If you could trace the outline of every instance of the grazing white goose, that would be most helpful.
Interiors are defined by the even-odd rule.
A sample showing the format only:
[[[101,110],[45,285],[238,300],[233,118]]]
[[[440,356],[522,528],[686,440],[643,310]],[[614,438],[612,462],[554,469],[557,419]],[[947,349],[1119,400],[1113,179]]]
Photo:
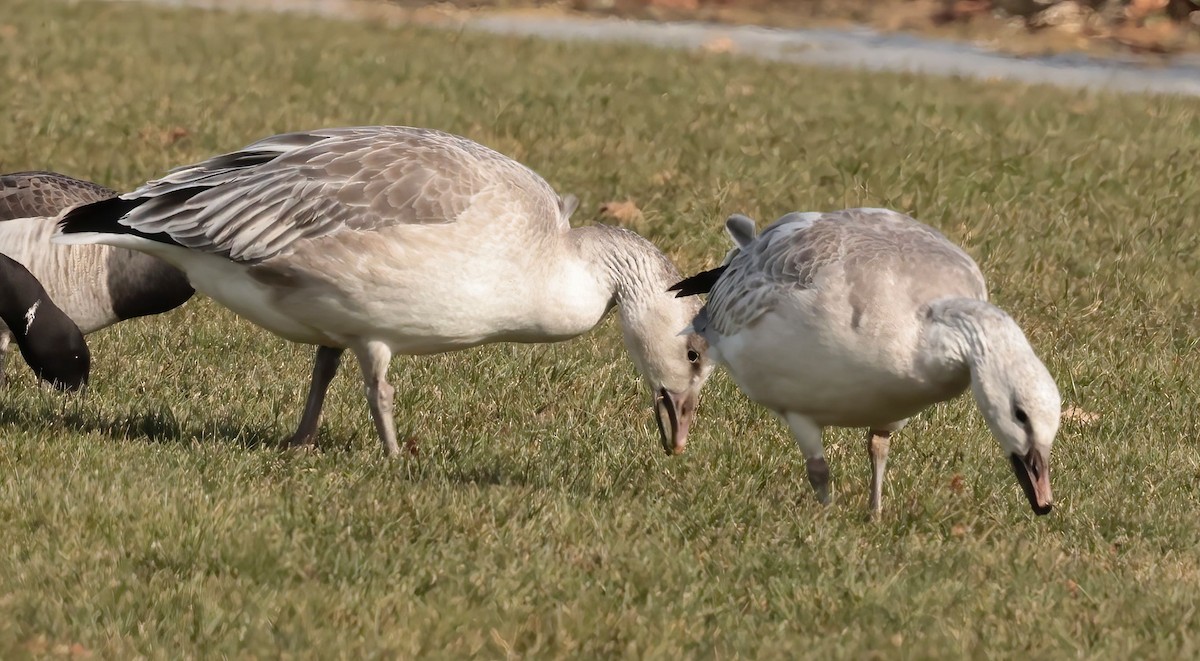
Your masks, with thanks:
[[[627,230],[604,226],[571,228],[568,221],[575,199],[562,200],[542,178],[513,160],[469,140],[433,130],[402,127],[361,127],[316,130],[269,137],[235,152],[176,169],[130,193],[73,209],[62,217],[57,241],[104,243],[148,252],[181,268],[196,288],[249,320],[289,340],[318,346],[308,400],[292,444],[308,444],[314,439],[326,390],[347,347],[359,360],[376,429],[389,456],[399,453],[392,416],[393,389],[385,379],[392,355],[446,352],[492,342],[543,342],[564,340],[587,332],[617,305],[627,349],[652,391],[662,442],[669,453],[682,452],[709,367],[703,340],[683,333],[700,304],[677,299],[665,290],[680,276],[668,259],[648,241]]]
[[[867,447],[872,467],[870,507],[875,516],[881,511],[883,482],[890,435],[928,405],[953,398],[970,386],[978,405],[1036,513],[1047,514],[1052,508],[1049,455],[1060,421],[1060,396],[1054,381],[1015,322],[1003,311],[988,303],[984,279],[973,259],[935,230],[899,213],[884,209],[852,209],[827,213],[793,213],[780,218],[755,238],[753,219],[731,216],[726,227],[739,246],[727,264],[673,285],[681,296],[712,291],[692,327],[709,343],[712,359],[726,365],[736,383],[753,400],[775,411],[787,422],[807,461],[808,477],[820,501],[830,502],[829,475],[821,438],[825,426],[868,427]]]
[[[99,185],[53,172],[18,172],[0,176],[0,251],[25,266],[85,335],[126,319],[165,312],[182,304],[194,293],[182,272],[158,259],[138,252],[106,246],[62,246],[49,241],[55,230],[54,216],[74,205],[114,197],[116,192]],[[9,329],[0,324],[0,381],[3,377],[3,363],[10,339]]]
[[[90,355],[81,331],[54,303],[42,286],[23,265],[0,253],[0,318],[12,332],[21,353],[38,378],[60,389],[77,390],[87,383],[90,369]],[[3,368],[4,354],[0,354],[0,383],[5,378]]]

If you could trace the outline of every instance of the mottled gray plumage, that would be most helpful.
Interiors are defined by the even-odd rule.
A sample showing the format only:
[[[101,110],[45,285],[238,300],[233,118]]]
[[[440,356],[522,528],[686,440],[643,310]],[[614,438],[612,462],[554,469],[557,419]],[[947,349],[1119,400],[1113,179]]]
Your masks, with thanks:
[[[752,221],[735,215],[726,225],[737,246],[714,282],[706,305],[693,320],[693,328],[708,341],[714,358],[727,366],[735,382],[752,399],[778,413],[787,422],[807,460],[809,479],[822,502],[829,502],[829,469],[823,455],[822,431],[825,426],[867,427],[872,473],[871,510],[879,514],[890,434],[903,426],[908,417],[933,404],[954,397],[969,386],[1037,514],[1050,512],[1049,450],[1059,424],[1060,404],[1058,389],[1019,328],[1007,314],[989,303],[984,278],[974,261],[937,231],[900,213],[884,209],[853,209],[824,213],[788,213],[754,237]],[[683,291],[703,290],[711,277],[694,277],[676,286]]]
[[[0,221],[33,217],[52,217],[65,208],[79,204],[110,198],[117,195],[116,191],[92,182],[76,179],[49,171],[30,171],[0,175]]]
[[[296,243],[342,232],[372,231],[399,224],[441,224],[455,221],[473,202],[476,193],[500,181],[525,207],[527,216],[564,224],[570,210],[541,177],[516,162],[473,141],[437,131],[404,127],[357,127],[282,134],[259,141],[243,149],[176,169],[122,197],[144,201],[125,215],[121,222],[146,235],[162,234],[188,249],[215,254],[246,264],[255,264],[288,252]]]
[[[707,304],[715,331],[728,335],[747,325],[795,291],[813,288],[818,280],[825,277],[845,279],[849,303],[860,323],[874,303],[895,303],[893,296],[914,304],[913,309],[927,301],[946,296],[964,296],[988,300],[984,277],[972,259],[933,228],[887,209],[852,209],[823,213],[793,213],[784,216],[764,229],[753,243],[743,247],[714,286]]]

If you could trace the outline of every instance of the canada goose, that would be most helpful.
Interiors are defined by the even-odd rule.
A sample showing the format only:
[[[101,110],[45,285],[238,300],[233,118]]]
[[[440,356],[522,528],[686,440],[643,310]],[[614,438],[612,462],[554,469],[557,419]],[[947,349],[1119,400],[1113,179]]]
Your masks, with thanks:
[[[6,324],[22,355],[38,378],[60,389],[77,390],[87,383],[89,375],[90,355],[81,331],[55,304],[39,282],[23,265],[0,253],[0,319]],[[0,339],[0,385],[5,381],[4,366],[10,335],[5,333]]]
[[[653,394],[661,438],[667,452],[682,452],[703,383],[711,371],[702,339],[681,333],[700,304],[677,299],[665,291],[680,276],[669,260],[649,242],[629,230],[599,225],[571,229],[568,219],[577,202],[560,198],[540,176],[516,162],[471,140],[433,130],[403,127],[361,127],[327,129],[278,135],[191,166],[180,167],[130,193],[76,208],[61,217],[59,242],[102,243],[143,251],[178,266],[198,289],[253,322],[289,340],[318,346],[306,408],[290,444],[308,444],[314,439],[326,390],[347,347],[355,354],[362,369],[372,416],[387,455],[399,454],[392,415],[393,389],[385,377],[392,355],[441,353],[493,342],[553,342],[577,336],[595,327],[612,307],[617,305],[626,346]]]
[[[868,427],[867,447],[872,469],[870,507],[875,516],[881,511],[883,481],[891,433],[900,429],[910,416],[933,404],[953,398],[970,386],[978,405],[1037,515],[1050,512],[1052,505],[1049,462],[1051,446],[1059,426],[1061,399],[1054,381],[1013,319],[988,302],[984,279],[973,259],[935,230],[899,213],[884,209],[852,209],[827,213],[790,213],[755,236],[753,219],[734,215],[726,224],[738,247],[727,264],[673,285],[681,296],[712,291],[692,326],[709,344],[713,360],[727,366],[735,382],[753,400],[775,411],[787,422],[807,460],[808,477],[820,501],[829,503],[829,472],[821,441],[823,426]]]
[[[114,197],[116,192],[99,185],[53,172],[20,172],[0,176],[0,252],[23,264],[41,284],[64,313],[86,334],[126,319],[169,311],[191,298],[193,290],[181,272],[156,258],[136,252],[107,246],[61,246],[49,241],[55,229],[53,218],[61,211],[74,205]],[[0,324],[0,379],[9,330]]]

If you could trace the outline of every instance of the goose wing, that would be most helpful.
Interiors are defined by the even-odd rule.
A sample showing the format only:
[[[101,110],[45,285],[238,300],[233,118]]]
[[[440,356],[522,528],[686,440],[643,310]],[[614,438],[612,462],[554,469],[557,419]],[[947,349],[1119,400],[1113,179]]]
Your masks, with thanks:
[[[34,217],[54,217],[64,209],[72,206],[110,198],[117,195],[116,191],[97,184],[53,172],[39,171],[0,174],[0,221]]]
[[[825,277],[840,278],[845,286],[865,293],[878,291],[876,280],[902,281],[914,300],[914,314],[919,304],[947,295],[964,295],[987,300],[984,277],[972,258],[937,231],[900,213],[884,209],[848,209],[831,213],[790,213],[769,226],[734,258],[714,286],[707,302],[706,323],[722,335],[729,335],[750,324],[791,296],[820,287]]]
[[[250,264],[258,263],[286,252],[299,240],[327,237],[344,231],[369,232],[400,224],[451,224],[478,201],[518,208],[542,232],[564,231],[569,200],[560,199],[539,175],[503,155],[464,138],[432,130],[403,127],[360,127],[291,133],[267,138],[234,152],[175,169],[116,200],[73,210],[59,223],[63,233],[113,230],[112,218],[129,233]]]

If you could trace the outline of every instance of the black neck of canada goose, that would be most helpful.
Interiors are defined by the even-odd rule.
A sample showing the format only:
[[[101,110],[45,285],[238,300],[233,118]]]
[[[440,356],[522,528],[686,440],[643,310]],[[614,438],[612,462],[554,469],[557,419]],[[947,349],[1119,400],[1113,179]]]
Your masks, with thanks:
[[[81,331],[53,302],[38,281],[20,263],[0,254],[0,317],[8,327],[24,358],[39,378],[61,389],[76,390],[87,383],[90,367],[90,355]]]

